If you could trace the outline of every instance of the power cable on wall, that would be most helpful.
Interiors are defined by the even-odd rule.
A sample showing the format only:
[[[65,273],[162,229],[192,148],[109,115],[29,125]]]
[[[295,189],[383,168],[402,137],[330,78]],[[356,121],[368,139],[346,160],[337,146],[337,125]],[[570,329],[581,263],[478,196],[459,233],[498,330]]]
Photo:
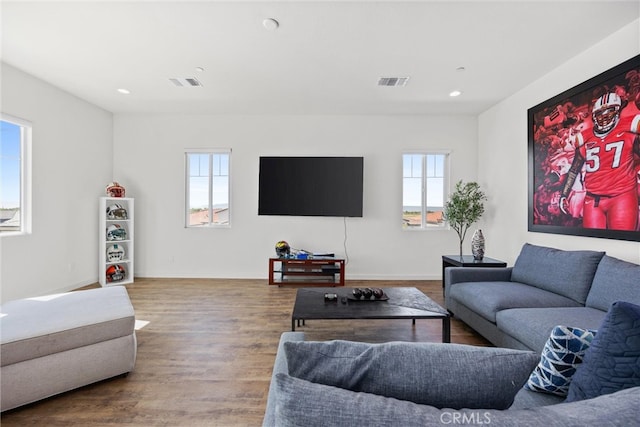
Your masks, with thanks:
[[[347,248],[347,228],[346,217],[343,217],[344,229],[344,235],[343,246],[345,254],[345,265],[349,263],[349,258]]]

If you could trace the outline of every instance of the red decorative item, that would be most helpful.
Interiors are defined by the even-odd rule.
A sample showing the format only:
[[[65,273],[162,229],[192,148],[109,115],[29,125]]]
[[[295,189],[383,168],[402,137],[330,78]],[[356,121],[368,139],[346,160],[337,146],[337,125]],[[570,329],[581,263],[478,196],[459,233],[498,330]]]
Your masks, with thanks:
[[[116,264],[108,267],[106,271],[106,279],[108,283],[118,282],[125,279],[125,270],[123,266],[118,264]]]
[[[125,197],[125,188],[120,185],[119,183],[114,181],[115,182],[110,183],[106,188],[106,193],[108,197],[121,198]]]

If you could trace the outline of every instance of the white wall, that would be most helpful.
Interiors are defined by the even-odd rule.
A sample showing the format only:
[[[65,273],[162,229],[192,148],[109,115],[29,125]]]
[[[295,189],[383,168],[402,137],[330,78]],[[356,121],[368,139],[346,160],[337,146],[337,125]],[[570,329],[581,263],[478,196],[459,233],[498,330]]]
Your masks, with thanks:
[[[296,247],[316,251],[334,251],[343,257],[344,223],[338,218],[258,217],[257,212],[258,157],[264,155],[360,155],[365,157],[365,217],[346,219],[349,264],[346,278],[440,279],[441,253],[457,253],[457,237],[453,231],[406,232],[400,230],[401,182],[401,152],[412,149],[452,149],[452,180],[478,180],[489,195],[488,209],[480,224],[487,240],[487,255],[512,263],[524,242],[570,249],[596,249],[633,262],[640,262],[640,243],[527,232],[527,109],[639,53],[640,37],[638,20],[478,117],[358,116],[241,116],[119,115],[115,116],[12,67],[2,63],[2,112],[33,122],[33,235],[0,238],[0,288],[2,301],[72,289],[97,280],[98,202],[106,183],[116,178],[127,187],[127,196],[136,197],[136,275],[151,277],[267,277],[267,258],[274,253],[274,243],[283,238]],[[232,147],[232,227],[228,229],[185,229],[183,216],[184,178],[183,149],[206,147]]]
[[[32,235],[0,237],[0,288],[2,301],[72,289],[97,281],[98,213],[98,197],[104,194],[104,188],[111,179],[112,165],[112,115],[107,112],[3,63],[1,67],[2,112],[31,122],[33,126],[33,174],[33,210]]]
[[[348,256],[347,279],[362,278],[439,279],[441,274],[441,254],[457,252],[457,235],[452,231],[402,231],[401,226],[401,153],[409,149],[450,149],[452,153],[452,180],[475,180],[477,172],[476,117],[360,116],[271,116],[147,115],[116,114],[114,118],[114,178],[127,187],[127,195],[136,198],[136,275],[147,277],[182,277],[267,278],[268,257],[275,255],[274,244],[283,238],[294,247],[317,252],[330,251],[344,257],[344,224],[342,218],[290,217],[257,216],[258,162],[262,155],[312,155],[363,156],[365,168],[364,217],[346,219]],[[184,148],[232,148],[232,224],[230,229],[185,229],[184,224]]]
[[[512,265],[524,242],[564,249],[589,249],[606,251],[609,255],[634,262],[640,263],[640,243],[606,239],[527,232],[527,225],[527,110],[532,107],[640,53],[640,21],[636,20],[609,37],[499,104],[479,116],[479,176],[479,182],[486,188],[490,198],[487,213],[482,222],[483,232],[487,241],[487,252],[490,256],[506,260]]]

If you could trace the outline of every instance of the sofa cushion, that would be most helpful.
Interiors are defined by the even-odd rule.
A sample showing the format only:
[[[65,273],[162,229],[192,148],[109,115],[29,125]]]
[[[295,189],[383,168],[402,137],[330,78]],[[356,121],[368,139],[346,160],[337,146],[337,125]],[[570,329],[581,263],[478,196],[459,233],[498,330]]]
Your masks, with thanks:
[[[553,330],[542,352],[540,362],[531,374],[524,387],[530,390],[554,394],[566,397],[571,379],[595,335],[595,330],[570,327],[558,325]]]
[[[565,398],[556,395],[531,391],[523,387],[516,395],[513,403],[509,410],[523,409],[552,405],[563,402]]]
[[[554,307],[552,308],[524,308],[504,310],[497,313],[496,319],[499,330],[514,338],[540,354],[554,327],[559,324],[591,329],[598,329],[607,312],[588,307]]]
[[[382,427],[391,426],[418,427],[442,425],[489,425],[493,427],[557,427],[596,425],[614,425],[625,426],[637,424],[637,403],[640,396],[640,388],[631,389],[585,401],[561,404],[524,410],[511,410],[507,411],[476,409],[453,410],[447,408],[443,409],[368,393],[359,393],[326,385],[311,382],[280,373],[275,378],[278,393],[275,412],[276,425],[280,427],[304,426],[309,427],[341,426],[358,427]]]
[[[640,386],[640,306],[631,303],[618,301],[614,303],[609,310],[581,364],[577,370],[570,384],[567,401],[577,401],[615,392],[624,389]]]
[[[523,385],[539,360],[539,356],[532,352],[500,348],[480,347],[456,344],[391,342],[379,344],[368,344],[345,341],[329,341],[325,342],[295,342],[285,343],[289,375],[310,381],[334,386],[355,391],[361,391],[439,407],[460,408],[486,408],[507,409],[512,403],[515,395]]]
[[[449,298],[457,301],[475,312],[492,323],[496,323],[496,314],[500,311],[511,308],[554,307],[581,306],[576,302],[569,298],[532,286],[520,283],[510,282],[467,282],[457,284],[451,287]]]
[[[513,266],[512,275],[512,281],[524,283],[562,295],[584,305],[598,265],[605,252],[580,250],[572,251],[566,251],[558,249],[533,245],[525,243]]]
[[[134,332],[135,314],[126,289],[121,286],[109,287],[85,290],[10,301],[1,306],[2,319],[0,323],[1,351],[1,365],[3,366],[105,341],[130,335]]]
[[[586,305],[592,307],[607,311],[615,301],[625,301],[640,305],[640,265],[620,260],[616,258],[605,255],[600,262],[596,271],[594,279],[586,301]]]

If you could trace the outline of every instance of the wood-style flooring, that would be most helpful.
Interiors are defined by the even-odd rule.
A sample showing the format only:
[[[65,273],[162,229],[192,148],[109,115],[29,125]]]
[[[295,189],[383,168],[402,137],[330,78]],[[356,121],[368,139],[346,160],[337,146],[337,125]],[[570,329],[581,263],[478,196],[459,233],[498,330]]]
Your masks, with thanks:
[[[138,320],[149,321],[146,326],[137,331],[138,349],[135,370],[127,376],[107,380],[4,413],[0,417],[1,426],[111,426],[116,425],[139,426],[260,426],[263,418],[274,359],[280,334],[291,329],[291,313],[297,287],[267,286],[266,280],[214,279],[136,279],[135,283],[127,286]],[[332,320],[314,320],[297,329],[306,333],[307,340],[342,339],[367,342],[402,341],[441,342],[441,321],[418,320],[414,327],[409,320],[338,321]],[[411,286],[418,288],[443,306],[441,281],[347,281],[347,287],[374,287]],[[451,342],[485,346],[491,345],[459,320],[451,319]]]

